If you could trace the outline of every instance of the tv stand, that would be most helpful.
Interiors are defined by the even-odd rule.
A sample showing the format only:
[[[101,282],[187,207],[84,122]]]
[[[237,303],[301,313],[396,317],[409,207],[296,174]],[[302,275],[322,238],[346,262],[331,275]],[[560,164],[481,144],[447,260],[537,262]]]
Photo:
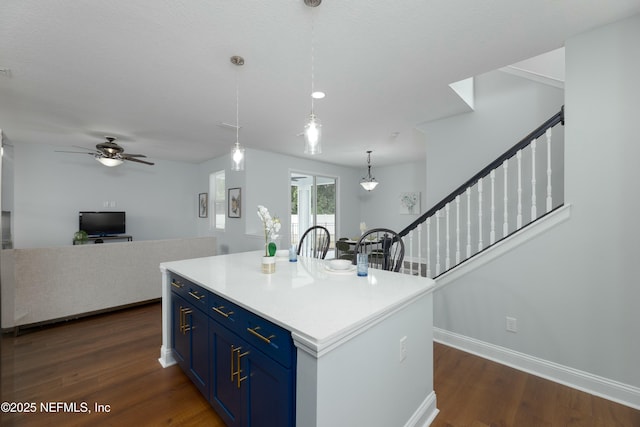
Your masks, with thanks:
[[[88,243],[101,243],[105,242],[109,240],[122,240],[131,241],[133,240],[131,235],[109,235],[105,236],[92,236],[88,237],[87,242]],[[75,240],[73,243],[74,245],[78,244]]]

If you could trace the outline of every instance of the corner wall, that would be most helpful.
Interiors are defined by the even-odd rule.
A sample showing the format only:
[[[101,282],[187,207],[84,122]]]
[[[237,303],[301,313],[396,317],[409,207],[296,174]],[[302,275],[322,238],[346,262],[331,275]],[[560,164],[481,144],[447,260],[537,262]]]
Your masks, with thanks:
[[[637,338],[637,328],[640,323],[639,251],[637,243],[640,227],[636,217],[640,209],[637,187],[640,177],[637,161],[640,155],[637,95],[640,91],[640,50],[636,47],[640,36],[640,15],[574,37],[566,42],[565,139],[565,202],[572,205],[570,219],[518,248],[437,290],[434,297],[434,326],[465,340],[497,347],[513,355],[537,360],[589,378],[591,383],[579,387],[640,409],[640,372],[637,368],[640,357],[640,342]],[[517,318],[518,333],[505,331],[505,316]],[[620,394],[606,394],[612,390]]]

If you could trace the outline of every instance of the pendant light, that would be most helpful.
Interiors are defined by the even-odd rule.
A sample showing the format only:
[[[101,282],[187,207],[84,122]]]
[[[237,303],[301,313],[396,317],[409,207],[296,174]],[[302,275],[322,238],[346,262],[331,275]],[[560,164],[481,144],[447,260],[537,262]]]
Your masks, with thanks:
[[[322,152],[321,145],[321,124],[314,112],[314,99],[324,97],[324,94],[316,92],[314,88],[314,36],[313,13],[311,15],[311,99],[311,111],[308,123],[304,126],[304,136],[305,144],[304,153],[312,155],[319,154]],[[311,7],[315,7],[319,6],[322,0],[304,0],[305,5]]]
[[[373,176],[372,178],[371,171],[371,159],[370,161],[372,151],[367,151],[367,158],[368,172],[367,177],[363,177],[361,182],[360,183],[360,184],[364,189],[368,191],[372,191],[378,184],[378,183]]]
[[[231,170],[236,171],[244,171],[245,155],[245,149],[239,144],[239,128],[240,130],[239,121],[239,80],[236,74],[236,123],[235,127],[236,131],[236,141],[231,150]],[[230,59],[232,64],[239,66],[244,65],[244,59],[240,56],[232,56]]]

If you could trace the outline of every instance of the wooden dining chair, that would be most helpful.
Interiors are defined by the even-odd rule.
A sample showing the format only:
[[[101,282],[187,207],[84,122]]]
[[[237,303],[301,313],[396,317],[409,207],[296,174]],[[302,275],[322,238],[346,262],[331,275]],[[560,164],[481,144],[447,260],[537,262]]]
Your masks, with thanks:
[[[322,259],[324,259],[328,251],[330,243],[330,233],[324,226],[313,226],[308,229],[305,232],[302,236],[298,245],[297,254],[300,256],[304,256]]]
[[[397,233],[392,230],[383,228],[378,228],[365,231],[358,241],[354,249],[355,254],[366,253],[368,256],[368,261],[369,267],[390,271],[399,272],[402,267],[405,249],[403,240]]]

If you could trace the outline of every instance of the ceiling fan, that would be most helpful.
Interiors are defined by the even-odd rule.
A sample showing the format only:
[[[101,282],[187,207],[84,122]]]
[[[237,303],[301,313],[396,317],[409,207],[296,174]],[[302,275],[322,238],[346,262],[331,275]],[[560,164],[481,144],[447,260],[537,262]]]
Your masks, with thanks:
[[[149,165],[154,165],[154,163],[139,159],[148,157],[142,154],[129,154],[124,152],[124,148],[119,145],[114,141],[118,138],[109,136],[105,136],[106,141],[96,145],[96,150],[92,152],[64,151],[57,151],[60,152],[86,154],[94,156],[94,158],[105,166],[112,167],[122,164],[124,160],[132,161]],[[81,149],[85,147],[77,147]]]

